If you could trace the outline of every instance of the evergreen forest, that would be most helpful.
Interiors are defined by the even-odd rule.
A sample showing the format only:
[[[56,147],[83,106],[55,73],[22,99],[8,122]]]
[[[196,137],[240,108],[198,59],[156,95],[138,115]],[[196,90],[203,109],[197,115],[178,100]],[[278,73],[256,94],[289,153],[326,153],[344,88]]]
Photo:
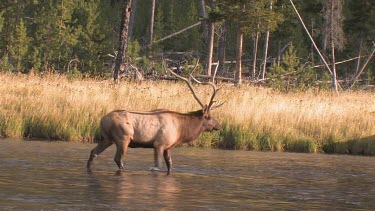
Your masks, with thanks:
[[[237,83],[244,81],[266,84],[272,87],[285,91],[319,86],[346,89],[354,86],[369,87],[374,84],[375,66],[372,58],[375,48],[375,1],[371,0],[193,0],[128,0],[0,0],[0,72],[42,74],[48,72],[75,75],[81,77],[111,77],[114,61],[119,45],[123,6],[125,2],[131,5],[130,22],[123,74],[127,72],[132,73],[135,69],[145,77],[155,77],[164,75],[163,64],[165,59],[172,66],[185,68],[200,59],[200,75],[211,75],[219,61],[217,75]],[[328,65],[325,65],[308,36],[295,11],[291,2],[293,2],[316,45]]]

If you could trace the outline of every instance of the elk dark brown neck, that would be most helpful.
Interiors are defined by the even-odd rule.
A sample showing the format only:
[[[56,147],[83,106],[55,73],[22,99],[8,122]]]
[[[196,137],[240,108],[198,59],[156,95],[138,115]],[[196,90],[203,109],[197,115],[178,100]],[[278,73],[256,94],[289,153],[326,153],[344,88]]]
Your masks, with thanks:
[[[198,110],[198,111],[188,113],[181,118],[181,123],[180,127],[181,131],[180,142],[183,143],[191,142],[200,136],[204,130],[203,125],[204,118],[202,110]]]

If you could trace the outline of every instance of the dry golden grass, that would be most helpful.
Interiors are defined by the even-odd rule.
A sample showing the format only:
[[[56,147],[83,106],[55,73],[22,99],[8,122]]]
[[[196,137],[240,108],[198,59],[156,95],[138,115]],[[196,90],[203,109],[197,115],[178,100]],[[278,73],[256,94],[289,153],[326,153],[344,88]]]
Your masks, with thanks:
[[[362,138],[369,137],[375,134],[375,94],[363,91],[353,92],[343,92],[338,96],[326,91],[321,91],[317,94],[313,91],[287,94],[277,92],[270,89],[244,85],[240,87],[236,87],[226,84],[221,84],[222,88],[217,95],[217,100],[227,102],[212,114],[224,123],[226,129],[215,136],[216,142],[212,143],[213,136],[204,136],[206,144],[198,141],[199,145],[212,145],[225,148],[281,150],[298,151],[319,151],[325,148],[328,152],[333,147],[335,152],[339,147],[342,153],[352,153],[347,146],[338,147],[337,143],[361,142]],[[159,108],[164,108],[181,112],[187,112],[200,108],[184,83],[147,81],[140,83],[122,81],[120,85],[116,85],[111,81],[79,80],[69,80],[64,76],[48,75],[43,77],[19,75],[15,76],[0,74],[0,136],[26,137],[71,140],[91,140],[98,136],[98,123],[101,116],[111,110],[117,109],[136,110],[149,110]],[[208,100],[211,93],[210,87],[196,85],[197,94],[204,100]],[[375,152],[367,153],[365,148],[356,153],[371,154]],[[371,146],[375,145],[375,141],[370,140]]]

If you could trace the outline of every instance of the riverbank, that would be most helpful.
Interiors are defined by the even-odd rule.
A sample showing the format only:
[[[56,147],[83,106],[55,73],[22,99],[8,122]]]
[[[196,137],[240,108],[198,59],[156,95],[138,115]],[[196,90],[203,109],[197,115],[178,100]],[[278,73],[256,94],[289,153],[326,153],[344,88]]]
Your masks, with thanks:
[[[216,99],[227,103],[213,112],[213,116],[217,117],[224,126],[222,131],[210,134],[206,133],[190,145],[231,149],[285,151],[298,152],[319,152],[351,154],[375,155],[375,94],[362,91],[354,92],[342,92],[339,97],[325,91],[313,91],[286,94],[277,92],[267,88],[244,85],[238,88],[227,84],[220,84],[222,88],[217,95]],[[171,81],[145,81],[141,83],[123,81],[120,85],[115,85],[112,81],[94,80],[68,80],[65,76],[47,75],[43,77],[22,75],[14,76],[0,74],[0,137],[17,137],[74,141],[92,141],[100,137],[98,125],[101,116],[114,109],[138,110],[150,110],[158,108],[164,108],[181,112],[186,112],[199,109],[198,105],[185,84]],[[197,93],[202,99],[209,100],[211,88],[197,85]]]

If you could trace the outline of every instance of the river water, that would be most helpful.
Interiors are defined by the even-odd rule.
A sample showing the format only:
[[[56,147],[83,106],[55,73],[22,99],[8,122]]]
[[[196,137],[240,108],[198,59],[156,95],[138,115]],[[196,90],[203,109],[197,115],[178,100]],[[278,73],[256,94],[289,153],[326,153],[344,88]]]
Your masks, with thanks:
[[[116,147],[112,146],[95,159],[90,173],[86,169],[86,161],[94,144],[38,141],[24,141],[12,139],[2,139],[0,143],[0,210],[375,210],[375,157],[333,155],[263,152],[218,150],[181,147],[174,149],[172,153],[174,167],[172,176],[167,176],[165,172],[153,172],[147,171],[153,164],[153,149],[129,149],[125,162],[126,172],[118,172],[113,159]]]

